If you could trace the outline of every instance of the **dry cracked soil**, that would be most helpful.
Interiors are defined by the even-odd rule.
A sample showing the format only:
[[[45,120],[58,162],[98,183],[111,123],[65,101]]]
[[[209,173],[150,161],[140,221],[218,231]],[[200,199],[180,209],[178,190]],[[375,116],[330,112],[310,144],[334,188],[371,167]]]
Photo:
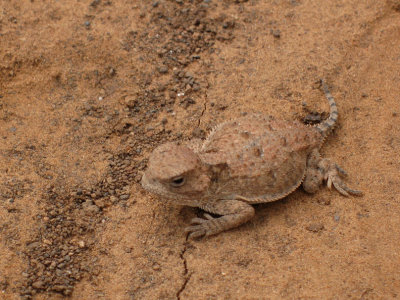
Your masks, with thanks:
[[[400,0],[348,0],[324,1],[308,0],[191,0],[128,1],[124,0],[74,0],[68,1],[0,0],[0,299],[400,299],[400,291]],[[222,121],[245,113],[260,112],[281,118],[317,122],[326,117],[328,106],[318,83],[320,78],[326,79],[338,104],[340,123],[322,148],[323,156],[332,158],[348,171],[350,184],[364,191],[364,197],[345,198],[326,188],[311,196],[300,189],[281,201],[256,206],[256,218],[239,228],[202,240],[187,240],[183,230],[194,216],[202,214],[199,209],[167,205],[141,189],[139,182],[150,152],[162,142],[204,137],[211,128]]]

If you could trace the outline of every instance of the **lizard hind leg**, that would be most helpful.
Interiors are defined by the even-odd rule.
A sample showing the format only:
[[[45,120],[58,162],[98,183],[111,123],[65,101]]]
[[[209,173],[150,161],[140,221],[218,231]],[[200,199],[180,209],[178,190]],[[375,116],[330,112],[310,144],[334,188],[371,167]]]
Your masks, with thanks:
[[[347,173],[340,167],[335,163],[332,162],[328,159],[321,159],[318,164],[324,175],[324,179],[327,183],[328,188],[331,189],[333,185],[336,190],[341,194],[345,196],[349,196],[350,194],[355,195],[363,195],[362,191],[356,190],[349,187],[344,183],[343,178],[347,176]]]
[[[321,160],[320,155],[317,149],[314,149],[309,156],[307,160],[307,165],[304,179],[302,185],[304,190],[308,193],[313,193],[317,192],[322,184],[324,179],[324,175],[322,171],[318,166],[319,161]]]
[[[333,185],[335,189],[341,194],[345,196],[354,195],[362,195],[362,191],[355,190],[350,188],[344,183],[343,178],[347,176],[347,173],[340,167],[329,159],[321,158],[317,149],[316,149],[311,152],[308,158],[307,163],[307,167],[305,177],[303,183],[303,187],[306,192],[311,193],[315,193],[319,188],[325,180],[329,189],[331,189]]]
[[[305,177],[302,184],[304,190],[308,193],[312,194],[318,191],[324,179],[324,177],[321,171],[317,168],[307,168],[306,172]]]

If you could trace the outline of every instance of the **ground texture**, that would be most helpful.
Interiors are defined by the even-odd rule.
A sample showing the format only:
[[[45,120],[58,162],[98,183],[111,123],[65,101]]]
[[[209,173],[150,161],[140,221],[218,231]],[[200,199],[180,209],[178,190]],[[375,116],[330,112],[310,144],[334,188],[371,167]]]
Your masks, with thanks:
[[[2,1],[0,10],[0,299],[58,299],[68,296],[73,299],[398,299],[400,295],[400,159],[400,1],[350,0],[328,1],[299,0],[241,1],[192,0],[128,1],[83,0],[65,1]],[[208,239],[187,242],[183,229],[200,210],[165,205],[142,190],[139,182],[151,150],[162,142],[203,137],[214,125],[247,112],[260,112],[282,118],[317,122],[328,113],[328,105],[319,87],[319,78],[325,78],[338,104],[340,123],[324,145],[323,156],[332,158],[348,171],[351,185],[366,192],[361,198],[345,198],[325,188],[315,195],[308,195],[300,189],[282,201],[257,206],[256,217],[248,224]]]

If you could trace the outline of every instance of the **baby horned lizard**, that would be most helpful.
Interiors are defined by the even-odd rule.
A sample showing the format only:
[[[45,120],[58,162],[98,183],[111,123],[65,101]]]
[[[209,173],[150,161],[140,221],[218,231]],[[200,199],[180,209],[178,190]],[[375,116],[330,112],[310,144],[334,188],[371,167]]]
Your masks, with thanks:
[[[220,124],[210,133],[205,141],[190,142],[186,144],[166,143],[156,148],[150,156],[148,167],[142,178],[142,186],[147,190],[164,198],[172,199],[173,203],[201,208],[206,211],[221,216],[216,218],[208,214],[204,214],[204,218],[193,218],[190,226],[186,228],[190,238],[213,235],[238,226],[250,220],[254,215],[254,209],[251,204],[270,202],[284,198],[298,188],[301,184],[306,192],[315,194],[324,180],[329,188],[333,185],[339,193],[345,196],[362,193],[346,186],[341,179],[347,174],[336,164],[325,158],[320,157],[319,150],[325,138],[333,128],[337,120],[338,114],[335,102],[325,83],[321,82],[330,106],[330,117],[315,127],[308,126],[296,121],[291,122],[278,120],[268,116],[249,115]]]

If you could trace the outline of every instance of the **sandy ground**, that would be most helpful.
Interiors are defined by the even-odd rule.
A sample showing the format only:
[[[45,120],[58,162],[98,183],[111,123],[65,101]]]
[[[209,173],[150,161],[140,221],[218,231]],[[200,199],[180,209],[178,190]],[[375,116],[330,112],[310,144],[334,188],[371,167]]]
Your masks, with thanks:
[[[1,0],[0,8],[0,299],[58,299],[68,296],[73,299],[400,299],[400,294],[400,159],[400,1],[350,0],[326,1],[299,0],[251,1],[182,0],[138,1],[32,1]],[[211,127],[225,119],[256,111],[282,118],[303,120],[309,112],[325,115],[329,108],[317,82],[322,76],[328,82],[339,107],[339,125],[323,147],[323,155],[332,158],[349,172],[349,184],[365,191],[364,197],[346,198],[325,188],[314,195],[308,195],[300,189],[282,201],[257,206],[256,217],[248,224],[214,237],[196,241],[187,241],[183,229],[201,210],[184,207],[167,206],[141,189],[139,182],[149,154],[154,147],[165,141],[204,137]]]

